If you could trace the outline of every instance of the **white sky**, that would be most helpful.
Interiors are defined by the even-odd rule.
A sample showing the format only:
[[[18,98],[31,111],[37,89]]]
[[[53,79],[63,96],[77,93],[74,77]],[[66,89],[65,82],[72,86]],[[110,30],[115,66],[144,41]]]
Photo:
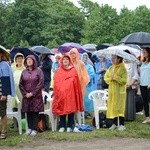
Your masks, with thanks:
[[[128,8],[129,10],[133,10],[137,7],[141,5],[146,5],[147,8],[150,8],[150,0],[91,0],[92,2],[96,2],[101,5],[102,4],[107,4],[111,6],[116,9],[118,10],[116,11],[120,11],[120,9],[124,7],[124,6]],[[77,6],[78,6],[78,0],[69,0],[72,2]]]

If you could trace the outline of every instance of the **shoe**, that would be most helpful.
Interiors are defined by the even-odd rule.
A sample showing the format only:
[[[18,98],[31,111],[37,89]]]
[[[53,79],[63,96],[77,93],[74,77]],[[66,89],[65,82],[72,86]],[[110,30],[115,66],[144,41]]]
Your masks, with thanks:
[[[135,113],[138,115],[143,115],[144,114],[141,110],[140,112]]]
[[[150,122],[150,118],[147,118],[141,123],[145,124],[149,122]]]
[[[30,135],[32,131],[31,129],[28,129],[26,133],[24,134],[29,135]]]
[[[1,132],[0,135],[0,139],[6,139],[7,136],[7,132]]]
[[[74,127],[73,132],[83,132],[81,131],[76,127]]]
[[[34,136],[38,135],[37,134],[37,131],[36,130],[32,130],[31,134],[29,135]]]
[[[123,131],[127,129],[126,128],[124,125],[120,125],[118,128],[119,131]]]
[[[118,127],[114,124],[108,129],[113,130],[117,128]]]
[[[72,132],[72,129],[69,127],[67,127],[67,132]]]
[[[64,132],[65,130],[64,126],[63,128],[62,126],[59,130],[59,132]]]

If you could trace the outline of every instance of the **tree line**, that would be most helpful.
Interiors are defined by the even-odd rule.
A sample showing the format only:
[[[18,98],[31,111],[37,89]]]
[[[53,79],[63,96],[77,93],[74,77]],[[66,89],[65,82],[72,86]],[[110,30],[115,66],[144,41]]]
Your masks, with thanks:
[[[73,3],[68,0],[16,0],[12,2],[11,0],[0,0],[0,30],[1,34],[0,39],[0,44],[7,48],[18,47],[29,47],[37,45],[42,45],[46,46],[50,48],[56,48],[60,45],[66,42],[74,42],[82,44],[92,43],[96,44],[107,43],[118,44],[120,40],[128,34],[141,31],[146,32],[150,32],[150,9],[145,6],[145,5],[137,7],[135,10],[130,10],[124,6],[118,14],[116,9],[106,4],[104,5],[100,5],[89,0],[79,0],[80,8],[76,7]]]

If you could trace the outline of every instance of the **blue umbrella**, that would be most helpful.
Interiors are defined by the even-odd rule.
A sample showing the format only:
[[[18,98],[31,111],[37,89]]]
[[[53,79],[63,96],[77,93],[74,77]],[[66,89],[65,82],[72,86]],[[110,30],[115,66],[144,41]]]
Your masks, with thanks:
[[[58,49],[58,51],[62,53],[63,52],[68,52],[73,48],[77,48],[79,53],[82,53],[87,52],[85,48],[83,48],[80,44],[71,42],[69,43],[65,43],[61,45]]]
[[[14,62],[14,58],[17,53],[21,53],[25,56],[23,57],[27,57],[29,55],[34,55],[36,59],[38,67],[39,65],[40,67],[40,61],[38,55],[37,56],[34,52],[27,48],[12,48],[10,52],[10,56],[11,62],[12,64]]]

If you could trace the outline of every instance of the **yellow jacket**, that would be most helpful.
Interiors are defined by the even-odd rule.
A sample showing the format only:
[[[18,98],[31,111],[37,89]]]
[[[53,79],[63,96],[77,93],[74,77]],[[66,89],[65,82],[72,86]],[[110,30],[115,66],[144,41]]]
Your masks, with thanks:
[[[125,110],[126,98],[126,93],[127,75],[127,71],[123,63],[121,63],[117,65],[112,65],[106,72],[104,79],[107,84],[109,84],[108,95],[108,99],[107,106],[108,104],[107,114],[107,118],[111,118],[112,119],[116,117],[124,117]],[[112,81],[111,78],[111,77],[114,72],[114,76]]]

